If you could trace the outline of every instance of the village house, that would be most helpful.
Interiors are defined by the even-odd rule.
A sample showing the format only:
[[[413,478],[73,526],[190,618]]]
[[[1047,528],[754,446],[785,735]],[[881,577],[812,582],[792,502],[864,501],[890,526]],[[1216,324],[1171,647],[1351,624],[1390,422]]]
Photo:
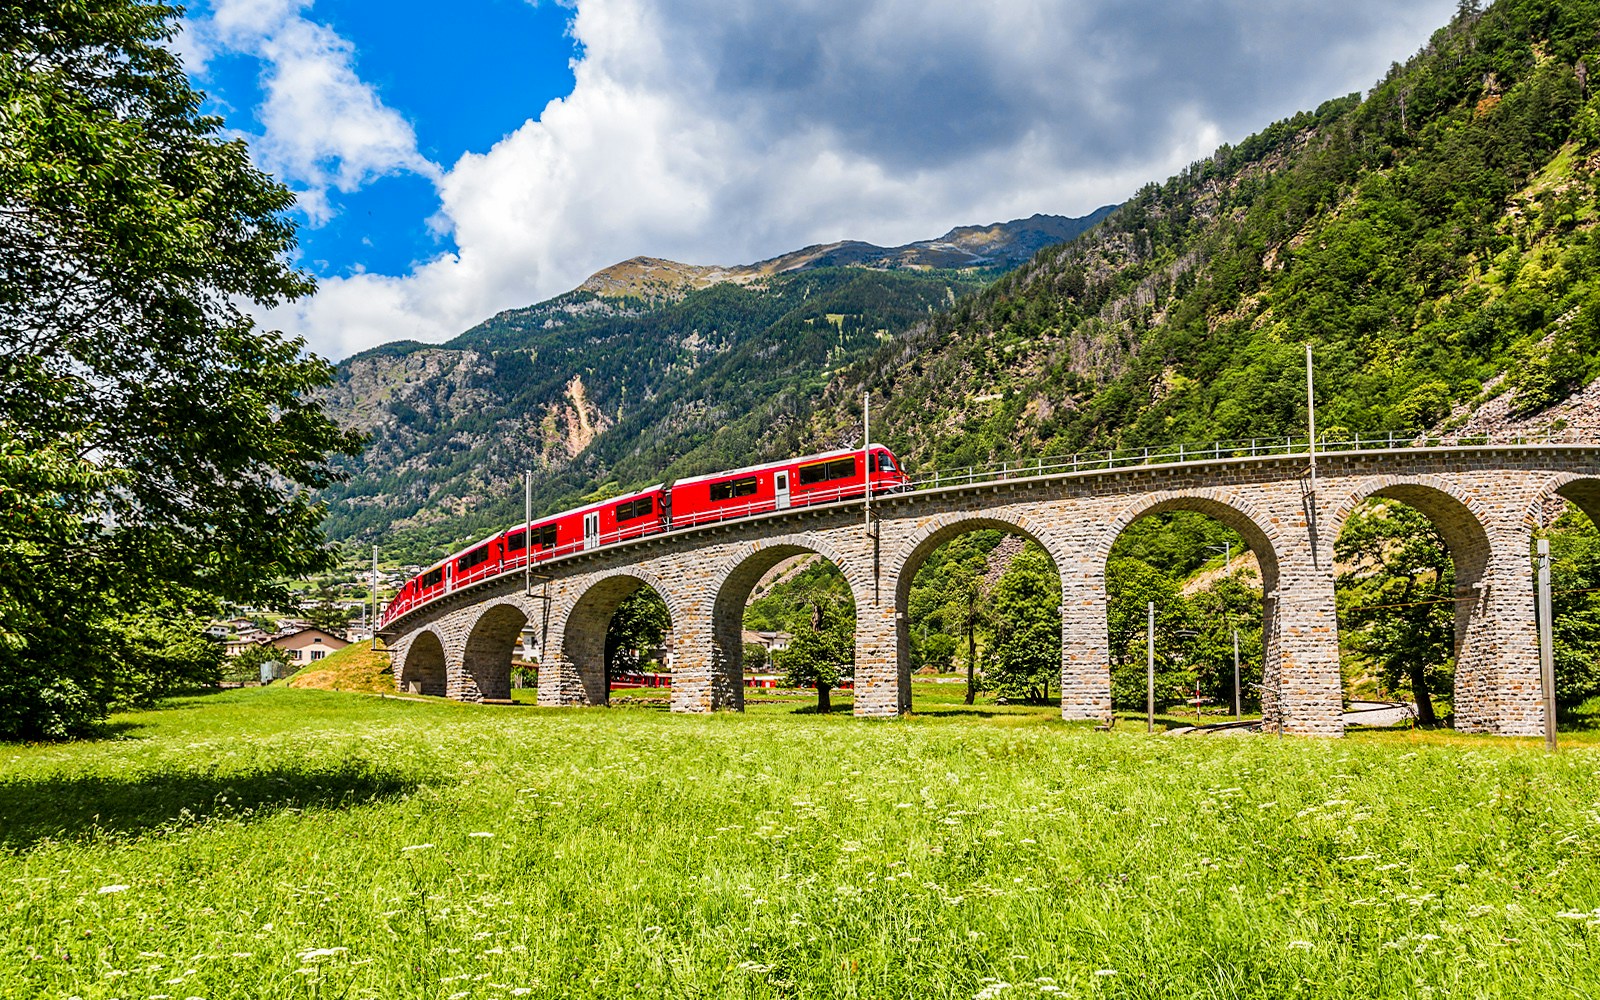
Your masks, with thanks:
[[[277,634],[265,642],[283,651],[286,662],[292,667],[316,661],[350,644],[345,638],[312,626],[292,632]]]

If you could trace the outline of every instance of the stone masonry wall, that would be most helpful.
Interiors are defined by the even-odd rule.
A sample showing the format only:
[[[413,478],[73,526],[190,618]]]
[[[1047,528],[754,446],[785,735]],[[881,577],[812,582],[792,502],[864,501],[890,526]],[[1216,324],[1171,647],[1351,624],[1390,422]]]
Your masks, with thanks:
[[[521,573],[467,588],[405,617],[390,638],[397,680],[406,688],[472,701],[509,695],[510,648],[526,622],[538,633],[543,657],[538,696],[540,705],[593,705],[605,702],[604,631],[619,601],[641,585],[655,587],[671,611],[675,656],[672,709],[683,713],[743,708],[741,620],[751,590],[766,570],[796,553],[815,552],[840,567],[857,603],[855,713],[890,718],[910,710],[909,638],[905,624],[910,581],[926,557],[945,540],[977,528],[999,528],[1033,538],[1054,560],[1062,582],[1062,717],[1105,720],[1111,709],[1104,567],[1118,534],[1139,517],[1170,510],[1194,510],[1217,518],[1239,532],[1260,561],[1266,593],[1264,708],[1268,727],[1309,735],[1340,735],[1342,698],[1333,580],[1333,544],[1345,520],[1369,496],[1387,496],[1416,507],[1432,518],[1450,545],[1460,589],[1456,715],[1462,729],[1509,734],[1536,733],[1542,724],[1529,554],[1530,534],[1546,498],[1557,491],[1589,506],[1600,503],[1600,447],[1411,449],[1321,456],[1315,492],[1303,458],[1230,459],[987,483],[875,498],[870,524],[857,503],[793,510],[648,538],[543,564],[531,594],[524,594]]]

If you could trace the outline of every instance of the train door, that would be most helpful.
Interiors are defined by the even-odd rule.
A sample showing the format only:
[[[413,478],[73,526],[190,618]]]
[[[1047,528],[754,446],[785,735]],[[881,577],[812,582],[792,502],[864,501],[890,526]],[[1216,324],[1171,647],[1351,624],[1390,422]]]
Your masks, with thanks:
[[[775,495],[775,509],[782,510],[790,507],[790,496],[789,475],[788,471],[780,471],[775,473],[774,479]]]
[[[584,515],[584,550],[596,548],[599,544],[600,531],[599,527],[600,517],[599,512],[591,512]]]

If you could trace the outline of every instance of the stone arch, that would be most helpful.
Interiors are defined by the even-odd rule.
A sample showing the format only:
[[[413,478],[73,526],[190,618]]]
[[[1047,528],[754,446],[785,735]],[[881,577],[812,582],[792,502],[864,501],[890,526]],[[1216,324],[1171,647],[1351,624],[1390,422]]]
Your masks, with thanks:
[[[762,577],[785,560],[802,555],[816,555],[830,562],[844,576],[856,606],[857,662],[861,663],[860,650],[862,612],[874,599],[871,577],[854,559],[820,536],[808,533],[797,533],[739,545],[711,574],[717,588],[712,600],[712,681],[722,696],[718,703],[739,710],[743,708],[743,657],[742,626],[744,610],[751,594]]]
[[[411,637],[397,665],[399,688],[403,692],[442,697],[446,696],[448,687],[447,659],[442,637],[432,628],[423,628]]]
[[[1098,563],[1103,568],[1118,537],[1133,523],[1148,516],[1177,511],[1190,511],[1210,517],[1238,533],[1256,556],[1261,568],[1264,590],[1270,594],[1278,582],[1280,552],[1284,547],[1284,539],[1273,519],[1246,500],[1217,491],[1175,492],[1152,493],[1123,508],[1106,523],[1098,549]]]
[[[1314,656],[1307,658],[1305,668],[1285,663],[1286,641],[1280,584],[1282,568],[1292,546],[1273,517],[1246,498],[1222,490],[1158,491],[1137,498],[1108,519],[1094,547],[1092,588],[1098,600],[1093,616],[1080,615],[1075,625],[1081,630],[1092,630],[1092,636],[1072,635],[1073,645],[1080,650],[1092,646],[1092,656],[1080,651],[1075,661],[1079,669],[1076,686],[1081,690],[1077,715],[1067,715],[1067,679],[1063,678],[1064,718],[1084,718],[1083,703],[1093,700],[1103,718],[1111,716],[1108,610],[1105,571],[1117,539],[1130,525],[1147,516],[1185,510],[1210,517],[1238,533],[1256,558],[1261,571],[1263,595],[1261,687],[1263,723],[1267,728],[1335,735],[1343,734],[1339,713],[1342,706],[1335,650],[1330,681],[1326,664],[1318,664]],[[1297,643],[1305,629],[1295,627],[1288,638]],[[1331,594],[1327,594],[1327,611],[1331,618]],[[1093,674],[1083,674],[1092,661]]]
[[[1041,518],[1020,511],[992,511],[981,513],[950,512],[936,516],[922,523],[904,542],[892,558],[889,567],[896,584],[894,603],[896,680],[904,711],[911,709],[911,647],[909,605],[910,590],[917,572],[932,553],[947,542],[972,531],[993,530],[1020,536],[1041,546],[1049,556],[1058,574],[1063,574],[1072,561],[1056,544],[1056,539]],[[1063,611],[1067,592],[1063,578]]]
[[[567,686],[575,681],[576,689],[566,694],[561,703],[599,705],[609,703],[605,658],[605,640],[610,621],[622,601],[644,587],[651,587],[665,602],[671,617],[674,637],[684,621],[683,610],[673,591],[657,576],[646,568],[634,566],[594,578],[571,603],[552,635],[559,635],[559,640],[552,640],[551,648],[559,651],[559,663],[551,666],[568,675]],[[540,703],[546,702],[542,671]]]
[[[485,700],[508,701],[511,697],[511,666],[513,654],[522,632],[530,619],[530,613],[518,601],[506,600],[485,604],[468,629],[463,649],[462,670],[462,700],[481,701]]]
[[[1443,476],[1372,477],[1356,484],[1335,510],[1330,526],[1330,546],[1338,539],[1349,519],[1362,504],[1373,498],[1388,498],[1404,504],[1425,515],[1442,537],[1454,568],[1454,632],[1455,674],[1453,704],[1457,727],[1467,731],[1497,731],[1492,708],[1500,699],[1500,618],[1505,612],[1496,610],[1496,591],[1514,585],[1512,580],[1498,579],[1494,567],[1496,548],[1510,547],[1520,550],[1526,563],[1528,542],[1504,537],[1511,526],[1497,521],[1479,498]],[[1525,536],[1531,524],[1515,526]]]
[[[1574,473],[1566,473],[1554,477],[1546,483],[1530,506],[1525,521],[1530,528],[1546,526],[1546,504],[1553,497],[1559,497],[1576,506],[1600,527],[1600,477]]]

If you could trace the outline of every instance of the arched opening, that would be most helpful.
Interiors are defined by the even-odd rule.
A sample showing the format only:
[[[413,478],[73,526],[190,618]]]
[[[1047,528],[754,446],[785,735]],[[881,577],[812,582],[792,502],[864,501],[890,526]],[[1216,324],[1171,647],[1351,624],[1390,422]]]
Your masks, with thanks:
[[[608,697],[617,690],[628,691],[631,697],[666,702],[670,696],[669,679],[671,675],[675,650],[672,641],[672,618],[664,600],[653,587],[645,584],[619,602],[607,626],[604,652]]]
[[[506,603],[493,606],[482,613],[472,627],[463,649],[463,665],[465,678],[468,682],[465,699],[491,702],[509,702],[512,698],[513,657],[522,641],[522,633],[528,621],[527,614],[515,604]]]
[[[640,689],[643,667],[655,662],[670,674],[674,624],[670,611],[659,592],[647,582],[629,574],[605,578],[589,588],[577,601],[566,623],[561,651],[580,685],[583,705],[609,705],[612,686]]]
[[[1336,607],[1345,695],[1354,724],[1389,725],[1412,722],[1430,726],[1453,721],[1459,706],[1485,706],[1493,703],[1495,645],[1490,636],[1477,634],[1494,624],[1483,608],[1485,576],[1492,550],[1486,529],[1464,502],[1439,489],[1417,482],[1379,487],[1352,506],[1334,541]]]
[[[1152,704],[1160,726],[1228,725],[1259,720],[1274,730],[1283,722],[1277,706],[1285,704],[1274,618],[1278,570],[1276,549],[1262,527],[1248,514],[1228,504],[1202,497],[1169,498],[1137,513],[1116,535],[1105,563],[1106,629],[1113,713],[1143,722]],[[1154,684],[1151,680],[1151,645],[1154,649]]]
[[[900,568],[895,604],[901,675],[912,679],[906,707],[926,711],[961,711],[972,705],[1047,705],[1059,698],[1062,668],[1061,581],[1059,566],[1044,545],[1018,525],[991,518],[960,519],[940,526],[918,542]]]
[[[1562,728],[1600,729],[1600,479],[1575,479],[1554,489],[1538,510],[1540,536],[1549,540],[1551,553],[1552,629],[1558,723]]]
[[[441,697],[447,694],[447,676],[445,652],[437,634],[425,629],[413,639],[406,652],[400,680],[400,689],[409,693]]]
[[[713,629],[718,673],[739,692],[737,704],[742,709],[746,688],[774,697],[778,691],[799,690],[815,693],[815,701],[804,694],[806,710],[825,712],[853,709],[857,600],[845,575],[835,562],[806,545],[792,543],[763,546],[746,556],[725,577],[714,606]]]

